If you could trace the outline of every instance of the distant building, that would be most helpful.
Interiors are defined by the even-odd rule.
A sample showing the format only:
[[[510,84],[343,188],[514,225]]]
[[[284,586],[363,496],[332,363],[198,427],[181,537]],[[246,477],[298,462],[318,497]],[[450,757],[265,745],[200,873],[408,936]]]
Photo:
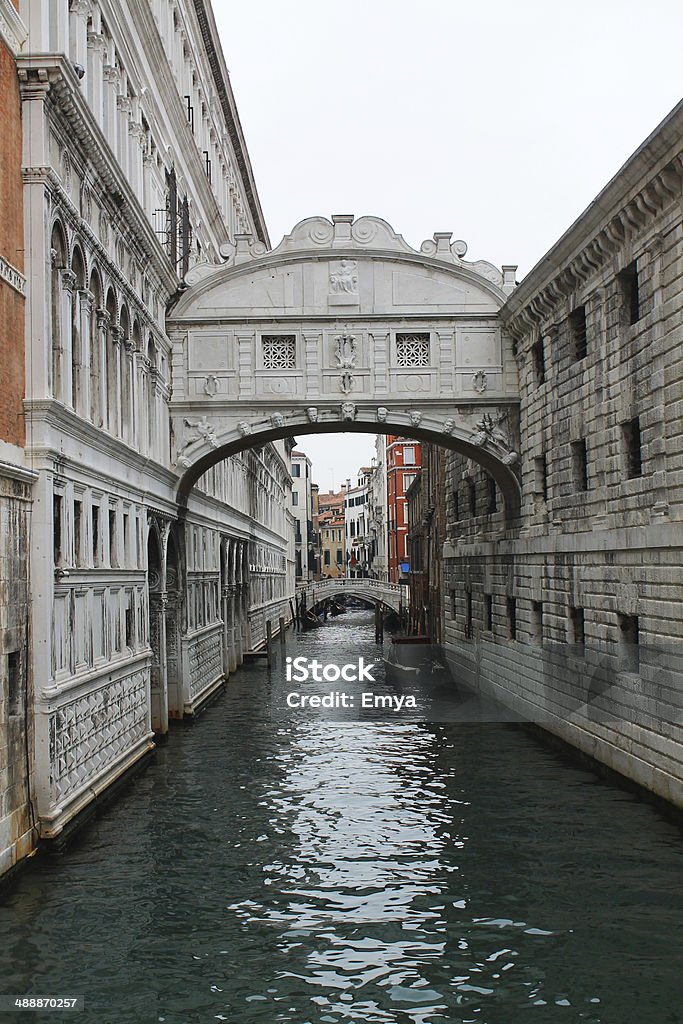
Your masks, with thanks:
[[[387,487],[386,464],[386,440],[384,435],[376,435],[375,452],[369,490],[368,502],[369,532],[371,539],[369,573],[375,579],[388,580],[387,531]]]
[[[420,471],[421,463],[421,446],[419,442],[393,435],[387,435],[386,442],[387,518],[387,552],[388,578],[390,582],[408,582],[410,566],[408,543],[408,528],[406,491]]]
[[[364,578],[369,576],[371,544],[370,520],[369,507],[370,483],[374,467],[363,467],[359,470],[357,484],[352,488],[348,480],[345,501],[345,520],[347,555],[347,577],[352,578]]]
[[[315,549],[313,533],[313,487],[311,475],[312,464],[309,458],[302,451],[294,450],[291,454],[292,494],[292,510],[295,528],[295,574],[297,584],[305,584],[315,578]]]

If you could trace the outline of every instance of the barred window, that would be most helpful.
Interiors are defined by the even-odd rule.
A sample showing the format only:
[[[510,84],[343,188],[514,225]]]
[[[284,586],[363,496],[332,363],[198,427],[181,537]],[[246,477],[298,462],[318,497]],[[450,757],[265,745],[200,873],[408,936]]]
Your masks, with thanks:
[[[430,337],[428,333],[422,334],[396,334],[397,367],[411,367],[428,366],[430,359]]]
[[[262,342],[263,365],[265,369],[285,369],[296,368],[296,340],[294,335],[281,335],[271,336],[263,335]]]

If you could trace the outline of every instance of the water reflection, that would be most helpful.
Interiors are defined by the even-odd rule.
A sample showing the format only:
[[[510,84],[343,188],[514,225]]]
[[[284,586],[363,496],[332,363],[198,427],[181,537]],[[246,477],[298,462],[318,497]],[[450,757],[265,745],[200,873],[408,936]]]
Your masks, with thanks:
[[[85,993],[89,1003],[79,1020],[108,1024],[228,1022],[243,1024],[345,1024],[358,1021],[386,1024],[561,1022],[665,1024],[679,1020],[678,952],[682,938],[679,833],[645,805],[559,758],[520,731],[501,726],[437,724],[415,721],[328,721],[322,713],[281,712],[286,685],[281,663],[271,672],[256,663],[232,677],[228,693],[193,728],[179,729],[129,794],[94,825],[64,860],[32,864],[0,909],[3,992]],[[289,640],[289,652],[333,660],[375,656],[371,617],[355,612],[306,637]]]

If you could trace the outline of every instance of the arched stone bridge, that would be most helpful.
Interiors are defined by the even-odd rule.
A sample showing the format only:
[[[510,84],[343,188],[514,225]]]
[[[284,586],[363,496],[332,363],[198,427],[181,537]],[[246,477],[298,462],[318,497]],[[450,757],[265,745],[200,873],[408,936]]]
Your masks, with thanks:
[[[485,261],[465,262],[466,244],[452,241],[450,233],[437,233],[415,251],[386,222],[376,217],[337,216],[304,220],[271,252],[244,234],[225,252],[226,265],[195,267],[187,277],[188,288],[170,311],[167,324],[173,344],[172,447],[181,504],[200,475],[224,457],[278,438],[314,433],[342,431],[401,434],[454,449],[482,465],[495,479],[504,498],[508,518],[513,520],[519,507],[518,456],[518,380],[512,344],[501,323],[498,312],[514,285],[514,266],[501,271]]]
[[[406,606],[408,598],[408,589],[398,584],[370,578],[345,578],[344,577],[313,582],[297,590],[297,598],[305,597],[306,608],[312,608],[327,599],[332,599],[339,596],[360,598],[375,604],[379,603],[398,613],[401,605]]]

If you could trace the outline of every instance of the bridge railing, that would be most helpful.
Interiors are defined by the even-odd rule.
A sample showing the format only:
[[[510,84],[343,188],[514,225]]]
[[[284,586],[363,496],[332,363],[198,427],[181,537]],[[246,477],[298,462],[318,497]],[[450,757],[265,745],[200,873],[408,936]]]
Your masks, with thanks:
[[[315,581],[297,588],[297,597],[300,601],[303,596],[307,607],[324,599],[342,593],[346,593],[356,595],[361,598],[376,599],[397,609],[400,604],[407,606],[408,602],[408,589],[405,585],[369,578],[353,578],[339,577],[325,580]]]

